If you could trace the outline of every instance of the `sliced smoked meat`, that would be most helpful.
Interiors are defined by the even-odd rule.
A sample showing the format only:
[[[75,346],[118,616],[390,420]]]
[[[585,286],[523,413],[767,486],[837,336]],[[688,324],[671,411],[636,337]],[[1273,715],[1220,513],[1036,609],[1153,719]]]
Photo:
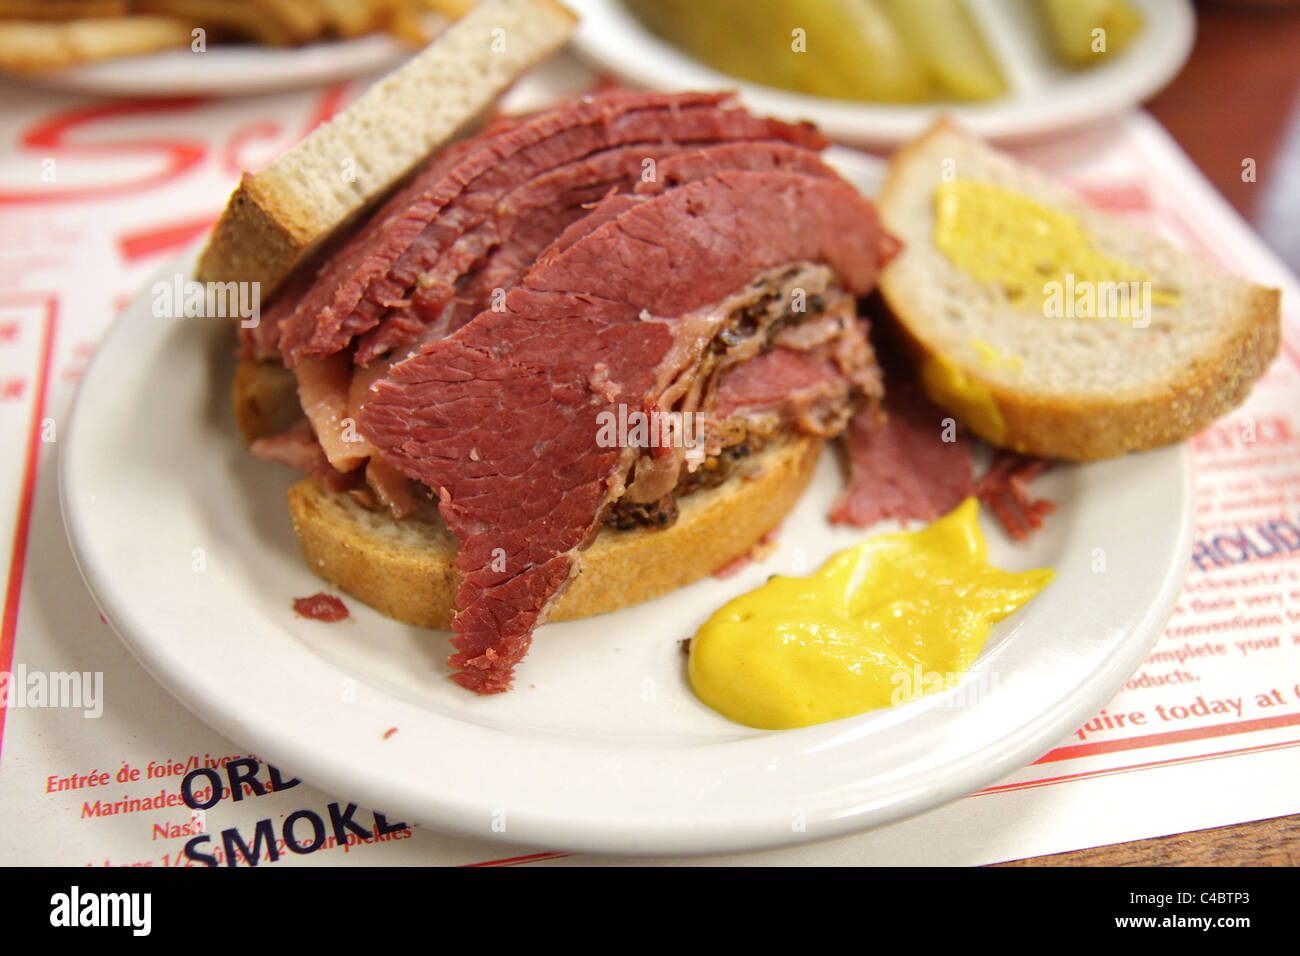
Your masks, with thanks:
[[[851,385],[844,373],[831,362],[813,354],[777,347],[728,370],[720,379],[716,406],[711,412],[723,421],[739,416],[773,417],[781,424],[801,422],[806,433],[834,436],[842,430],[844,421],[822,423],[815,414],[822,410],[847,408]]]
[[[482,693],[505,691],[535,627],[576,570],[576,554],[594,538],[610,500],[622,487],[636,450],[598,446],[598,414],[621,402],[634,409],[653,408],[667,385],[699,363],[718,328],[693,319],[763,272],[800,260],[829,265],[849,293],[864,296],[893,248],[870,205],[845,181],[784,171],[728,172],[680,186],[632,206],[553,256],[544,254],[503,299],[501,311],[486,310],[451,336],[429,344],[374,385],[361,412],[362,431],[395,466],[438,493],[442,515],[460,540],[459,567],[464,578],[457,598],[455,680]]]
[[[480,207],[500,191],[485,183],[439,216],[356,307],[367,323],[381,313],[379,324],[361,337],[355,358],[363,366],[391,349],[448,334],[488,306],[492,293],[508,289],[555,236],[573,223],[587,220],[587,206],[632,190],[662,192],[661,176],[673,186],[729,168],[756,170],[786,168],[815,175],[835,176],[812,150],[785,142],[753,139],[781,132],[797,138],[806,135],[805,127],[779,128],[734,110],[725,111],[726,124],[716,124],[699,109],[666,114],[669,126],[647,112],[641,116],[646,130],[672,142],[646,142],[602,150],[536,175],[504,193],[492,209],[463,215],[461,207],[473,202]],[[695,137],[734,137],[735,141],[700,147]],[[475,224],[453,239],[455,229],[476,216]],[[462,278],[474,271],[468,290],[461,286]],[[494,174],[498,180],[511,170]]]
[[[1004,450],[998,450],[988,469],[975,484],[975,493],[989,508],[1010,536],[1017,540],[1024,540],[1032,532],[1042,527],[1044,517],[1057,509],[1055,503],[1048,498],[1035,499],[1029,491],[1028,484],[1053,463],[1048,460]]]
[[[686,147],[670,143],[639,143],[601,151],[566,164],[532,178],[503,196],[489,216],[439,253],[430,246],[436,237],[422,238],[379,284],[392,289],[392,302],[385,311],[369,298],[358,304],[358,311],[371,317],[382,315],[378,325],[361,336],[355,361],[364,365],[393,348],[424,338],[428,341],[449,333],[491,304],[489,298],[495,288],[508,288],[559,232],[588,213],[588,207],[615,193],[630,191],[640,178],[645,160],[658,161]],[[435,261],[413,277],[408,259],[438,254]],[[472,271],[479,280],[472,289],[457,291],[457,281]]]
[[[415,202],[437,184],[479,143],[498,133],[502,127],[495,124],[475,138],[453,144],[435,154],[413,174],[411,181],[401,188],[356,231],[331,243],[331,248],[322,252],[319,260],[295,272],[281,288],[277,289],[255,328],[241,330],[245,356],[263,360],[283,358],[281,344],[285,325],[292,319],[299,323],[306,323],[312,309],[328,305],[328,291],[341,281],[348,285],[346,269],[354,263],[360,268],[359,252],[379,242],[404,207]],[[366,281],[358,275],[357,284]]]
[[[321,268],[315,281],[278,324],[280,351],[290,368],[305,358],[321,357],[344,349],[353,337],[374,328],[388,309],[402,306],[418,282],[450,298],[453,282],[485,237],[475,234],[464,251],[455,249],[456,242],[484,222],[491,223],[497,204],[516,187],[573,161],[620,145],[649,142],[694,142],[739,139],[782,139],[815,149],[826,143],[811,127],[758,118],[729,105],[727,94],[671,94],[618,91],[573,101],[462,146],[450,160],[440,155],[376,214],[365,227]],[[430,272],[449,248],[454,251],[446,266]]]
[[[762,143],[746,142],[729,142],[684,149],[658,162],[652,177],[642,179],[635,187],[636,192],[643,194],[656,194],[681,184],[710,176],[725,170],[746,171],[765,171],[784,169],[816,177],[838,177],[837,173],[824,163],[812,148],[788,142],[771,141]]]
[[[884,518],[929,521],[949,511],[973,492],[971,441],[946,412],[930,402],[914,382],[892,374],[886,380],[883,410],[867,407],[856,413],[845,435],[849,458],[849,484],[834,506],[831,521],[867,527]]]
[[[362,336],[356,360],[363,365],[389,349],[418,340],[432,340],[457,329],[491,304],[491,295],[509,290],[545,248],[554,255],[647,195],[728,169],[762,171],[782,168],[817,176],[837,176],[812,150],[786,142],[756,140],[707,145],[639,146],[606,151],[576,164],[587,171],[615,162],[621,167],[622,178],[597,178],[595,186],[576,188],[557,198],[553,184],[571,180],[572,172],[566,167],[529,184],[527,219],[512,205],[507,218],[491,227],[500,241],[449,302],[444,286],[417,289],[408,308],[389,311],[381,326]],[[499,205],[497,215],[504,218],[506,211]],[[646,159],[655,160],[655,166],[646,167]],[[629,196],[625,190],[634,189],[638,196]]]

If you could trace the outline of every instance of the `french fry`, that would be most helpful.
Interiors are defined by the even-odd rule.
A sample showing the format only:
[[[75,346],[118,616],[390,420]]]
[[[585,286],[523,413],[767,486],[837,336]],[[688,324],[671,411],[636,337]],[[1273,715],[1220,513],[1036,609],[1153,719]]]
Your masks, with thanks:
[[[292,38],[280,23],[262,15],[254,8],[246,4],[229,0],[136,0],[141,11],[177,18],[191,28],[202,27],[223,36],[231,36],[273,46],[287,46],[292,44]]]
[[[164,17],[127,16],[118,18],[84,18],[62,23],[27,21],[0,21],[0,68],[15,73],[32,73],[99,60],[143,54],[176,47],[187,47],[191,42],[190,30],[181,22]]]
[[[453,20],[471,8],[474,0],[0,0],[0,69],[27,72],[119,56],[126,56],[190,44],[194,27],[212,31],[214,40],[234,39],[272,46],[291,46],[338,38],[346,39],[386,30],[405,41],[418,44],[428,43],[432,12]]]
[[[999,69],[984,43],[964,4],[958,0],[881,0],[884,8],[912,52],[944,91],[961,100],[988,100],[1004,95],[1008,89]]]
[[[460,18],[473,7],[473,0],[402,0],[386,27],[388,31],[401,39],[414,44],[426,44],[432,39],[430,15],[434,14],[443,21],[453,21]]]
[[[314,0],[246,0],[245,5],[251,6],[260,16],[276,21],[295,44],[308,42],[320,38],[327,28],[328,22],[327,13],[323,6]]]
[[[428,43],[432,38],[427,27],[426,12],[405,5],[396,9],[387,21],[386,30],[395,37],[414,46],[421,46]]]
[[[458,19],[470,10],[474,5],[474,0],[417,0],[417,6],[421,5],[450,21]]]
[[[320,0],[332,33],[340,37],[348,38],[360,36],[382,29],[395,7],[393,0]]]
[[[108,18],[128,14],[129,0],[0,0],[0,19],[39,20],[69,20],[75,18]]]

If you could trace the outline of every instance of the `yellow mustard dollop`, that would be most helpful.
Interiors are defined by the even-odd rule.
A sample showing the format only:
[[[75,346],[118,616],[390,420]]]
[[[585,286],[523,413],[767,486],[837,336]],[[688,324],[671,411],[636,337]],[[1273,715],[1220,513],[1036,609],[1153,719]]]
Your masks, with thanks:
[[[905,702],[932,690],[953,687],[979,654],[992,624],[1015,611],[1041,590],[1054,576],[1050,568],[1010,574],[986,563],[987,545],[978,525],[976,499],[969,498],[951,512],[920,531],[879,535],[833,556],[819,571],[806,577],[774,576],[764,585],[731,601],[710,617],[691,641],[688,668],[689,684],[702,702],[737,723],[764,729],[786,729],[830,721]]]
[[[981,282],[1001,286],[1012,303],[1053,315],[1086,318],[1139,318],[1141,301],[1130,299],[1130,292],[1149,295],[1147,303],[1176,304],[1177,294],[1141,284],[1152,282],[1152,276],[1144,269],[1098,252],[1078,218],[1063,211],[1046,206],[1016,191],[982,181],[959,179],[938,184],[935,194],[934,244],[949,260]]]

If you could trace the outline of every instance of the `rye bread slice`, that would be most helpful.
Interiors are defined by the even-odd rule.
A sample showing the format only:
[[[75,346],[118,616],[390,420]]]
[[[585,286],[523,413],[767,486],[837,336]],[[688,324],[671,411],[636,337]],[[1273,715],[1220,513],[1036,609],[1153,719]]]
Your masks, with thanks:
[[[662,595],[712,573],[744,555],[785,518],[809,483],[824,442],[817,437],[789,435],[766,445],[720,486],[694,492],[680,499],[678,520],[670,528],[602,529],[592,546],[581,554],[581,568],[547,619],[568,620],[603,613]],[[313,478],[304,478],[288,490],[289,514],[306,563],[319,577],[391,618],[418,626],[449,629],[460,576],[455,564],[458,542],[430,501],[414,514],[400,520],[362,506],[348,493],[330,491]],[[235,420],[246,443],[282,430],[301,415],[292,373],[277,364],[241,361],[234,380]]]
[[[270,166],[256,173],[245,173],[218,222],[198,265],[196,278],[201,282],[258,281],[264,303],[287,275],[333,233],[381,199],[422,160],[484,114],[521,74],[563,45],[574,25],[575,17],[556,0],[482,0],[469,13],[451,25],[422,52],[374,85],[344,112],[309,135]]]
[[[990,443],[1032,455],[1086,461],[1148,449],[1188,438],[1243,401],[1278,351],[1280,340],[1280,292],[1217,273],[1210,264],[1118,218],[1098,212],[1064,186],[943,122],[894,155],[877,205],[886,228],[903,241],[904,249],[881,274],[880,289],[932,398]],[[935,189],[945,175],[995,184],[1075,216],[1099,252],[1143,269],[1151,276],[1152,288],[1176,292],[1177,303],[1153,302],[1147,328],[1123,319],[1046,317],[1040,299],[1027,306],[1014,304],[1000,285],[983,283],[953,263],[934,243]]]

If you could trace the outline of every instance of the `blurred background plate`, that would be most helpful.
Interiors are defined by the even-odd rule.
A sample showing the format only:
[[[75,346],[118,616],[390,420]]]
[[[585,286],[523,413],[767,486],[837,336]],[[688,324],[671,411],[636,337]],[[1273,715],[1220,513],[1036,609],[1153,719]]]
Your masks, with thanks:
[[[1144,19],[1140,33],[1110,60],[1084,68],[1070,68],[1056,57],[1043,19],[1030,0],[967,0],[967,8],[1010,89],[1004,97],[977,103],[945,102],[899,104],[842,100],[796,93],[743,81],[709,67],[647,30],[620,0],[565,0],[582,18],[573,43],[580,54],[600,69],[631,85],[672,90],[701,89],[739,89],[746,104],[756,111],[785,118],[811,120],[831,137],[865,145],[892,145],[918,134],[940,113],[948,113],[969,130],[989,139],[1023,138],[1085,123],[1130,108],[1161,89],[1179,70],[1191,51],[1195,33],[1195,17],[1190,0],[1128,0]]]
[[[183,49],[103,61],[11,78],[73,92],[125,97],[236,96],[308,88],[391,70],[419,50],[393,36],[378,33],[353,39],[317,43],[295,48],[270,48],[250,44],[212,45],[202,54]]]

